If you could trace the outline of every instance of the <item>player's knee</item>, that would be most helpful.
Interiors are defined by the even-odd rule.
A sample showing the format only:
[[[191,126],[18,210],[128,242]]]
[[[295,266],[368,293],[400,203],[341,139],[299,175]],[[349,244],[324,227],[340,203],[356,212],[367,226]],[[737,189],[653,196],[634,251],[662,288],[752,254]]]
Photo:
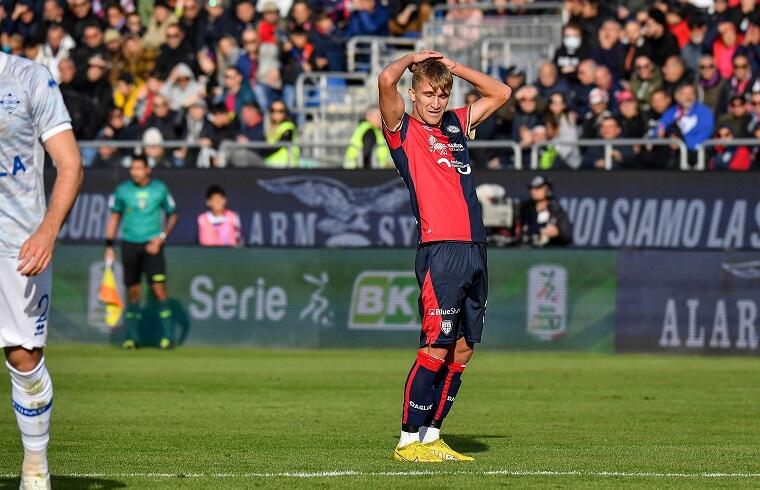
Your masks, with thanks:
[[[9,365],[19,372],[31,372],[38,366],[43,356],[43,352],[42,349],[38,349],[28,350],[21,347],[12,347],[10,348],[6,348],[6,358]]]
[[[461,341],[457,343],[454,353],[454,362],[460,364],[467,364],[471,358],[474,352],[474,344],[470,342],[465,341]]]

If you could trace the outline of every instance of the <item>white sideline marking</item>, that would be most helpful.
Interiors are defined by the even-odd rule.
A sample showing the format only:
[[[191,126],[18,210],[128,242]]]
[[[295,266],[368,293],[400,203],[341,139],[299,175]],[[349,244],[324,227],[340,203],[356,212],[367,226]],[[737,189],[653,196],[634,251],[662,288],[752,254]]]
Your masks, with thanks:
[[[563,471],[519,470],[498,469],[494,470],[471,471],[467,470],[451,471],[416,470],[402,471],[384,471],[368,472],[355,470],[335,471],[300,472],[275,472],[221,473],[87,473],[53,474],[53,476],[73,478],[208,478],[216,479],[239,478],[328,478],[362,476],[377,477],[406,477],[448,475],[493,476],[552,476],[556,477],[569,476],[639,478],[760,478],[760,473],[734,473],[712,472],[690,473],[666,472],[630,472],[604,471],[598,472],[577,470]],[[17,474],[0,474],[0,478],[19,478]]]

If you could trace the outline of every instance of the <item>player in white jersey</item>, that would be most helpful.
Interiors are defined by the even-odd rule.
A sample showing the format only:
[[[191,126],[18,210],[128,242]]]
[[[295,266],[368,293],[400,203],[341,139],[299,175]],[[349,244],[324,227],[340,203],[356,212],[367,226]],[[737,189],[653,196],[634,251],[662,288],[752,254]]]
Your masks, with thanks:
[[[24,448],[21,489],[51,488],[47,462],[47,446],[53,395],[51,380],[45,366],[43,350],[46,340],[51,297],[52,279],[51,263],[56,237],[75,199],[82,180],[81,156],[73,133],[69,115],[58,87],[49,71],[43,66],[28,60],[0,52],[0,196],[0,341],[5,353],[12,386],[12,400]],[[57,168],[56,182],[46,210],[43,170],[46,149]]]

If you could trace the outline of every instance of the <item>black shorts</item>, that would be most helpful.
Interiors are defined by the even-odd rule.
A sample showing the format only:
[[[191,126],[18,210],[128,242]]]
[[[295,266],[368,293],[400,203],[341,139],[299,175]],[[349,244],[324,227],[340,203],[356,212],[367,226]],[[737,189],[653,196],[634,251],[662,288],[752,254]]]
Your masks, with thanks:
[[[123,241],[121,245],[121,256],[124,272],[124,282],[127,287],[133,286],[141,283],[142,274],[145,274],[149,284],[162,283],[166,281],[166,268],[163,247],[158,254],[154,255],[148,253],[145,249],[147,242],[143,243],[136,243]]]
[[[419,301],[420,314],[422,319],[422,330],[420,338],[420,347],[437,344],[451,344],[463,337],[469,342],[480,343],[484,323],[488,288],[487,257],[486,245],[481,243],[453,242],[435,242],[418,247],[415,264],[416,276],[421,289]]]

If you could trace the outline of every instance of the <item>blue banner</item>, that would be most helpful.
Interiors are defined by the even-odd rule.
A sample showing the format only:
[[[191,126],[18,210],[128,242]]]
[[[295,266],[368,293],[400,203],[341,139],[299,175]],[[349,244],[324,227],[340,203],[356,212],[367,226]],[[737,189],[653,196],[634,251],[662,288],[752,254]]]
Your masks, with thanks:
[[[760,319],[757,314],[760,307],[760,254],[752,253],[636,251],[628,250],[618,254],[618,277],[616,318],[616,351],[621,352],[656,352],[731,353],[758,354],[760,345]]]

